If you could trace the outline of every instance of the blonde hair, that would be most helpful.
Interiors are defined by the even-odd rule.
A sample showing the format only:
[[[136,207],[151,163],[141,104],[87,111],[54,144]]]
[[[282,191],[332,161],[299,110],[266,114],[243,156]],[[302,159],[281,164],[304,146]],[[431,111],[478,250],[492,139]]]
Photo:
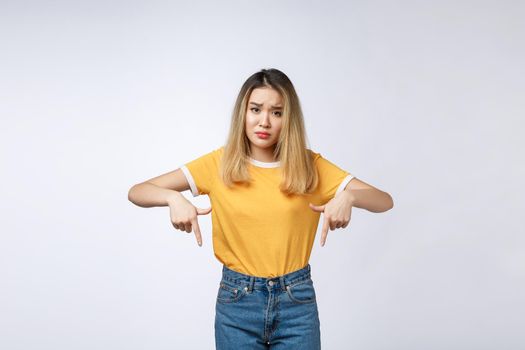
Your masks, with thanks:
[[[263,69],[249,77],[242,86],[236,100],[232,115],[230,128],[222,157],[220,172],[222,180],[229,188],[233,183],[248,184],[251,180],[248,169],[248,165],[250,153],[250,143],[245,131],[246,114],[250,95],[253,90],[257,88],[269,87],[278,91],[283,99],[282,122],[281,132],[274,151],[274,159],[280,160],[281,182],[278,188],[287,195],[296,194],[304,194],[313,192],[317,186],[319,181],[311,150],[306,147],[307,139],[304,125],[304,121],[299,99],[292,83],[284,73],[276,69]]]

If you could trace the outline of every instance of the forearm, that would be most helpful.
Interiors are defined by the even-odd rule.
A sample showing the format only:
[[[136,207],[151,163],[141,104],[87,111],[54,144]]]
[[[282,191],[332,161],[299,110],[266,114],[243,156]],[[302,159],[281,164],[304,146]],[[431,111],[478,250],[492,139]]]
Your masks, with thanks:
[[[347,193],[351,202],[353,207],[355,207],[368,210],[368,211],[377,213],[384,212],[393,208],[393,200],[391,196],[387,193],[383,191],[376,189],[350,189],[347,187],[343,192]]]
[[[146,208],[153,207],[164,206],[168,206],[169,202],[183,196],[180,192],[160,187],[150,183],[145,182],[135,185],[129,190],[128,195],[128,200],[138,206]]]

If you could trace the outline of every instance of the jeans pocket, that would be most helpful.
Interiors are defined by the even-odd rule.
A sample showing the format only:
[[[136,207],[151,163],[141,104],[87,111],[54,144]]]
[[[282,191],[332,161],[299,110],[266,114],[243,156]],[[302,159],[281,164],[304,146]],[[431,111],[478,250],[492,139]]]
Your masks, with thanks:
[[[302,304],[307,303],[312,303],[316,301],[316,297],[315,290],[313,285],[313,281],[310,279],[308,279],[303,281],[286,286],[286,290],[289,297],[293,302]]]
[[[217,295],[217,302],[224,303],[229,303],[238,302],[245,295],[247,291],[247,287],[240,286],[228,281],[222,280],[220,283]]]

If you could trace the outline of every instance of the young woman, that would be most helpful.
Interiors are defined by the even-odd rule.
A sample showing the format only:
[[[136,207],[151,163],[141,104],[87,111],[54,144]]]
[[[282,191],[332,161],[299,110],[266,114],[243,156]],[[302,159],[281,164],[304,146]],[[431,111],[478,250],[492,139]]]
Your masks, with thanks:
[[[284,73],[276,69],[264,69],[249,77],[240,90],[233,112],[229,134],[225,144],[183,165],[175,170],[133,186],[129,192],[129,200],[142,207],[169,206],[171,219],[175,228],[189,233],[194,232],[198,245],[203,245],[197,217],[211,212],[213,249],[216,257],[222,264],[222,276],[218,288],[215,312],[215,341],[217,349],[320,349],[320,324],[309,260],[321,213],[324,215],[320,245],[325,244],[328,229],[345,228],[350,221],[352,206],[375,212],[385,212],[394,206],[390,195],[358,179],[308,148],[299,99],[291,82]],[[179,192],[190,190],[193,196],[207,194],[212,207],[205,209],[197,208]]]

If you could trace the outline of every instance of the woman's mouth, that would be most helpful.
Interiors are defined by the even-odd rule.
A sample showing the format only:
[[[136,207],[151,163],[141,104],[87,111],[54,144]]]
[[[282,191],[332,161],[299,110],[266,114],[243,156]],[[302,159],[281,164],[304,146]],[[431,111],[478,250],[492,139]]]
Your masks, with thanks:
[[[259,138],[263,139],[267,139],[270,135],[266,133],[256,133]]]

